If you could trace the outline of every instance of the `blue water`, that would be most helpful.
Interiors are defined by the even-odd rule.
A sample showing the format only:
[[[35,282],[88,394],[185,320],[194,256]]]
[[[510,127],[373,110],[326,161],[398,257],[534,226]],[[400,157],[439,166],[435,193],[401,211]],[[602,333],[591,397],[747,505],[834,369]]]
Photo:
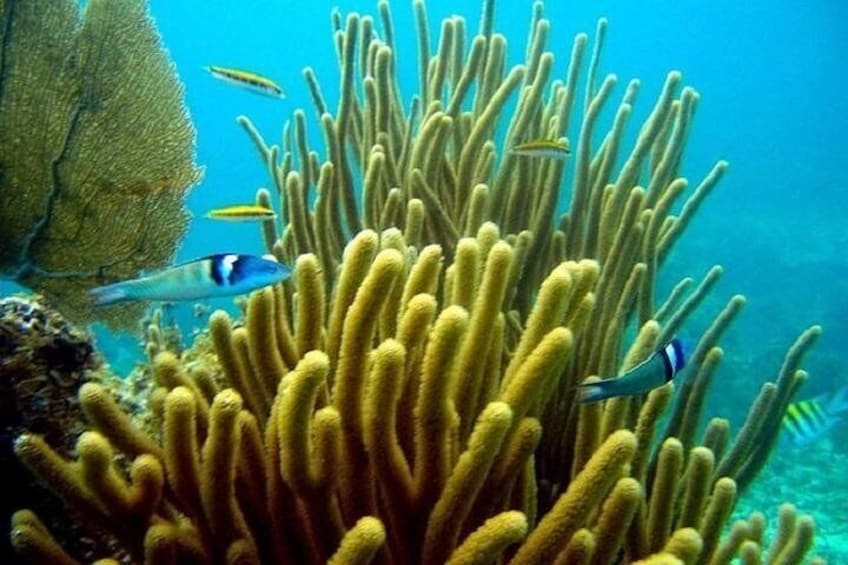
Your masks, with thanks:
[[[598,16],[608,17],[609,26],[600,74],[617,73],[616,98],[632,77],[643,81],[631,127],[644,120],[668,71],[677,68],[701,96],[685,157],[684,172],[694,186],[718,159],[728,159],[731,168],[678,245],[665,270],[659,293],[684,276],[701,277],[715,262],[725,266],[725,274],[692,331],[696,334],[734,293],[744,293],[750,302],[724,342],[729,356],[716,378],[735,406],[745,406],[764,380],[774,378],[786,349],[800,330],[813,323],[823,324],[825,334],[805,364],[812,376],[801,395],[811,396],[848,385],[844,357],[848,333],[848,234],[844,228],[848,211],[848,75],[843,71],[848,47],[848,2],[683,1],[611,2],[549,2],[544,11],[553,24],[550,45],[556,56],[556,76],[563,77],[575,33],[594,33]],[[247,114],[271,143],[279,143],[282,125],[296,107],[304,108],[310,121],[311,146],[321,148],[320,133],[301,72],[307,64],[315,70],[331,109],[338,99],[338,72],[329,19],[332,8],[376,15],[376,1],[232,1],[151,0],[151,10],[186,88],[186,100],[198,132],[198,160],[205,168],[204,180],[189,194],[188,204],[196,216],[176,259],[183,260],[222,251],[264,253],[259,231],[243,225],[210,222],[201,217],[209,208],[251,201],[258,186],[268,186],[268,177],[246,135],[234,120],[240,114]],[[213,79],[201,67],[211,64],[249,69],[273,77],[288,91],[284,101],[256,96]],[[401,66],[398,71],[406,101],[419,84],[410,1],[392,3]],[[496,30],[508,37],[510,62],[518,64],[524,55],[531,1],[499,0],[496,13]],[[436,48],[441,18],[457,13],[467,16],[469,32],[475,32],[481,4],[476,0],[428,0],[432,48]],[[127,363],[137,351],[134,337],[116,340],[100,331],[100,341],[108,351],[123,351]],[[711,412],[722,412],[737,423],[745,414],[727,411],[725,395],[711,401]],[[844,442],[833,447],[845,453]]]

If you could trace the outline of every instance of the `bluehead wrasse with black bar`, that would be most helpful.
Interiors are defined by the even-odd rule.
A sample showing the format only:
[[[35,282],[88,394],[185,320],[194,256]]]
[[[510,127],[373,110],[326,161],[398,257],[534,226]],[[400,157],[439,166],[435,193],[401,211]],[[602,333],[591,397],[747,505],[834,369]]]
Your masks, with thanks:
[[[677,373],[684,368],[687,360],[683,345],[679,339],[675,338],[659,348],[646,360],[627,372],[615,378],[577,385],[577,402],[584,403],[594,402],[613,397],[643,394],[672,380]]]
[[[238,86],[252,92],[275,98],[281,99],[285,98],[285,91],[276,83],[267,77],[251,72],[238,69],[216,66],[208,66],[203,68],[208,71],[213,77],[233,85]]]
[[[824,396],[792,403],[788,406],[782,421],[782,428],[788,435],[789,442],[793,445],[799,447],[809,445],[826,436],[833,427],[848,415],[848,387],[844,387],[832,395],[829,399]]]
[[[523,156],[551,158],[554,159],[565,159],[570,152],[570,147],[567,139],[563,137],[563,141],[553,140],[533,140],[513,146],[510,150],[511,154]]]
[[[97,306],[105,306],[139,300],[174,301],[198,300],[244,294],[263,287],[272,285],[289,278],[291,269],[270,255],[262,256],[235,254],[216,254],[178,265],[151,275],[94,288],[88,291]]]
[[[209,211],[206,215],[207,218],[226,221],[239,222],[248,222],[268,220],[276,218],[276,213],[271,209],[263,206],[250,204],[251,205],[237,205],[214,209]]]

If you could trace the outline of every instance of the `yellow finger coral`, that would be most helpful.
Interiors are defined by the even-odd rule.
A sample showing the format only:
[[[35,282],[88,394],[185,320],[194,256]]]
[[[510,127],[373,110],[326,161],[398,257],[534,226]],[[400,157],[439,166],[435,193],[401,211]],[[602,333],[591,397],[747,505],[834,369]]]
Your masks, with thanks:
[[[707,503],[703,489],[712,483],[709,448],[694,449],[688,478],[684,480],[682,442],[669,438],[660,452],[651,490],[627,476],[640,446],[631,430],[616,430],[589,451],[583,465],[561,464],[565,479],[557,488],[538,492],[540,458],[532,455],[541,438],[537,416],[547,412],[553,397],[540,397],[569,361],[574,333],[562,325],[564,316],[517,365],[512,380],[506,381],[507,364],[496,364],[495,386],[480,386],[480,402],[461,408],[455,401],[463,350],[478,338],[468,331],[470,321],[491,305],[476,299],[488,292],[482,285],[477,289],[470,314],[461,306],[447,304],[434,313],[435,295],[418,294],[411,298],[398,334],[381,341],[375,333],[379,309],[385,307],[387,279],[401,285],[409,283],[415,257],[404,259],[394,249],[366,258],[365,269],[341,269],[348,276],[365,273],[345,317],[334,364],[330,352],[311,350],[294,366],[278,374],[270,412],[256,415],[246,409],[240,394],[252,390],[267,371],[266,365],[251,363],[246,351],[239,364],[246,377],[224,383],[237,388],[218,391],[211,403],[171,353],[160,353],[153,363],[158,384],[166,390],[160,429],[142,432],[123,416],[100,385],[88,384],[80,392],[84,409],[98,432],[85,433],[78,443],[79,462],[66,462],[35,436],[25,435],[16,443],[19,458],[95,525],[128,524],[114,533],[138,559],[172,554],[176,560],[204,562],[235,554],[246,562],[281,561],[322,562],[336,555],[381,555],[393,562],[477,562],[478,556],[508,555],[510,544],[521,544],[512,558],[515,563],[545,563],[569,554],[614,557],[617,547],[635,559],[656,551],[690,562],[708,562],[719,545],[718,535],[735,499],[736,483],[727,477],[718,480]],[[277,323],[247,314],[246,345],[262,332],[267,355],[278,355],[276,329],[290,324],[291,309],[273,313],[288,320]],[[21,550],[45,557],[56,549],[43,530],[16,528]],[[215,339],[222,361],[238,349],[235,331]],[[135,459],[126,477],[110,456],[113,444]],[[503,245],[491,246],[481,279],[502,268],[496,259]],[[806,551],[810,528],[801,529],[787,551]],[[420,310],[426,333],[406,330]],[[262,308],[266,291],[256,291],[248,306]],[[416,407],[410,425],[399,410],[404,404]],[[594,425],[581,414],[581,425],[587,434]],[[692,522],[693,509],[704,507],[703,517]],[[698,486],[694,469],[707,465]],[[495,334],[496,351],[503,353],[503,341]],[[212,317],[219,326],[227,318],[221,312]],[[376,234],[363,232],[359,241],[370,241]],[[466,425],[471,431],[466,442],[461,433]],[[311,333],[310,325],[293,325]]]

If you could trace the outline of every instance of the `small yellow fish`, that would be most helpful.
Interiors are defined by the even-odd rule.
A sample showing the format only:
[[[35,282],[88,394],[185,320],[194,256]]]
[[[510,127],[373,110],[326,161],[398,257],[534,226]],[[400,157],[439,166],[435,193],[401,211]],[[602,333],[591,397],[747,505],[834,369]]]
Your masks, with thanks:
[[[510,152],[515,155],[550,158],[555,159],[564,159],[570,152],[570,147],[567,139],[563,138],[564,141],[550,140],[533,140],[519,144],[511,148]]]
[[[247,222],[268,220],[276,218],[276,213],[271,209],[256,205],[235,205],[211,210],[206,215],[207,218],[219,220],[238,222]]]
[[[285,98],[285,93],[281,87],[269,78],[263,76],[252,72],[231,68],[215,66],[203,67],[216,78],[233,85],[239,86],[253,92],[279,99]]]

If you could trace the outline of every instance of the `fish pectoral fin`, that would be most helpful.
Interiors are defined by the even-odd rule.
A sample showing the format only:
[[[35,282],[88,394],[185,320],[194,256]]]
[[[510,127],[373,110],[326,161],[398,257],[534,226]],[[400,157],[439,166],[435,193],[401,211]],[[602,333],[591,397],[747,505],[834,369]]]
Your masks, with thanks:
[[[835,393],[832,399],[826,405],[828,413],[834,416],[839,416],[848,413],[848,387],[843,387]]]
[[[128,285],[124,283],[117,283],[93,288],[88,291],[89,295],[92,299],[95,307],[102,307],[129,301],[133,299],[128,292]]]
[[[589,383],[578,385],[577,389],[576,402],[581,404],[590,403],[602,400],[604,398],[603,393],[603,389],[598,385],[601,383]]]
[[[618,395],[617,387],[615,378],[605,380],[595,380],[588,382],[581,383],[576,386],[576,402],[583,404],[600,401]]]

